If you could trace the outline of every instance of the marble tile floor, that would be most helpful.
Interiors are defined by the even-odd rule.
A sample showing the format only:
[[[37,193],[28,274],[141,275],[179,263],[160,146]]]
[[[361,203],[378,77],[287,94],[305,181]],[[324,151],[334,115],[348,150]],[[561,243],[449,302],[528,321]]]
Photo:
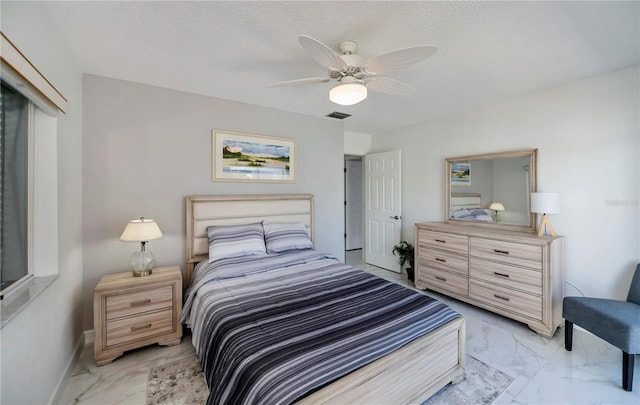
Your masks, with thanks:
[[[578,327],[574,327],[573,349],[570,353],[564,349],[564,329],[558,329],[551,340],[540,336],[523,324],[433,292],[423,292],[446,303],[465,317],[467,321],[466,353],[515,378],[514,382],[495,400],[495,404],[640,404],[640,358],[636,357],[634,373],[634,391],[626,392],[621,387],[622,355],[620,350]],[[414,288],[407,280],[406,274],[400,274],[362,263],[362,252],[358,250],[346,253],[345,261],[389,280]]]
[[[495,400],[495,404],[640,404],[640,359],[636,359],[634,374],[634,392],[626,392],[621,387],[621,351],[580,328],[574,328],[574,347],[571,353],[564,349],[563,329],[558,330],[553,339],[546,339],[536,334],[525,325],[429,291],[427,294],[445,302],[465,317],[467,321],[467,353],[487,364],[513,377],[513,383]],[[151,368],[194,354],[190,335],[186,335],[180,345],[170,347],[152,346],[131,351],[108,365],[96,368],[91,344],[85,347],[60,398],[60,404],[82,404],[101,405],[124,404],[145,404],[148,373]],[[387,279],[410,287],[405,274],[399,274],[362,263],[360,250],[347,252],[345,261]]]

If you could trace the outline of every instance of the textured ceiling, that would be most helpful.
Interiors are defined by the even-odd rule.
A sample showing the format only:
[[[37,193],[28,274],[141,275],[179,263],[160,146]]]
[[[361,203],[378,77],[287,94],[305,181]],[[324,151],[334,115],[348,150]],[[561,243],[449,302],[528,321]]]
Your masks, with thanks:
[[[387,2],[184,2],[46,2],[38,5],[51,17],[61,36],[75,54],[84,72],[322,117],[335,110],[353,115],[343,121],[346,130],[375,134],[481,104],[640,64],[640,2]],[[366,59],[398,49],[420,45],[435,45],[440,49],[434,56],[409,68],[386,75],[412,85],[418,92],[411,96],[394,96],[370,92],[368,99],[355,106],[338,106],[328,101],[328,91],[336,82],[267,89],[267,84],[287,80],[326,75],[326,70],[311,59],[297,42],[300,34],[309,35],[337,49],[339,42],[349,39],[358,42],[360,55]]]

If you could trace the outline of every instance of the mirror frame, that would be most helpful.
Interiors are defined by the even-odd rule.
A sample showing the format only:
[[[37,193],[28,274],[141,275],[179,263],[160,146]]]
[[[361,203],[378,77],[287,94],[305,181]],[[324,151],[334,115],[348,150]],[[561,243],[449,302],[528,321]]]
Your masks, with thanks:
[[[529,225],[504,224],[490,223],[478,221],[461,220],[450,218],[451,214],[451,164],[461,162],[479,160],[498,159],[516,157],[529,157],[530,189],[530,193],[537,192],[537,149],[530,149],[528,150],[523,150],[492,153],[467,156],[448,158],[445,159],[445,223],[474,226],[489,228],[533,233],[536,232],[536,222],[535,213],[529,213]]]

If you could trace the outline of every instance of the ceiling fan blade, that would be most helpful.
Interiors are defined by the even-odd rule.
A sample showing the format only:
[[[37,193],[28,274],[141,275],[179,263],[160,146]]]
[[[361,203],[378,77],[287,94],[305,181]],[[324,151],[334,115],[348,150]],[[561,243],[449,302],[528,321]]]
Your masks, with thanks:
[[[364,68],[367,74],[376,74],[374,75],[384,74],[391,71],[405,68],[421,61],[431,56],[436,52],[438,48],[434,46],[418,46],[394,51],[374,58],[368,61]]]
[[[373,77],[365,80],[364,84],[369,90],[381,93],[389,94],[394,95],[410,95],[415,93],[415,89],[409,85],[397,80],[386,77]]]
[[[306,51],[310,53],[312,58],[321,65],[335,71],[337,71],[347,68],[346,64],[338,54],[332,49],[323,43],[311,37],[304,35],[299,36],[299,41],[301,45]]]
[[[311,78],[307,78],[285,81],[271,84],[266,87],[276,87],[294,85],[304,84],[323,83],[329,82],[331,79],[328,77],[315,77]]]

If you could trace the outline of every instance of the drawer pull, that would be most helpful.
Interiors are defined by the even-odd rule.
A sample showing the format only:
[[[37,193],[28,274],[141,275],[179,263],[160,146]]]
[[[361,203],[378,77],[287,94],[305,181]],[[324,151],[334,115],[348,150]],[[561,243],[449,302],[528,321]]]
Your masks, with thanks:
[[[446,240],[436,239],[434,240],[437,242],[442,243],[446,243]]]
[[[133,300],[130,304],[130,306],[133,307],[147,304],[151,302],[153,300],[150,298],[142,300],[134,301]]]
[[[150,323],[148,323],[148,324],[136,326],[132,326],[131,329],[132,332],[139,330],[151,328],[152,324]]]
[[[441,281],[442,281],[446,282],[446,278],[438,276],[435,276],[435,278]]]
[[[496,253],[508,255],[509,253],[509,251],[494,249],[495,254]]]
[[[507,274],[496,272],[494,272],[494,275],[506,278],[509,278],[509,275]]]
[[[435,260],[441,262],[446,263],[446,259],[439,258],[435,258]]]
[[[511,300],[507,297],[505,297],[495,294],[494,294],[494,297],[505,301],[509,301]]]

